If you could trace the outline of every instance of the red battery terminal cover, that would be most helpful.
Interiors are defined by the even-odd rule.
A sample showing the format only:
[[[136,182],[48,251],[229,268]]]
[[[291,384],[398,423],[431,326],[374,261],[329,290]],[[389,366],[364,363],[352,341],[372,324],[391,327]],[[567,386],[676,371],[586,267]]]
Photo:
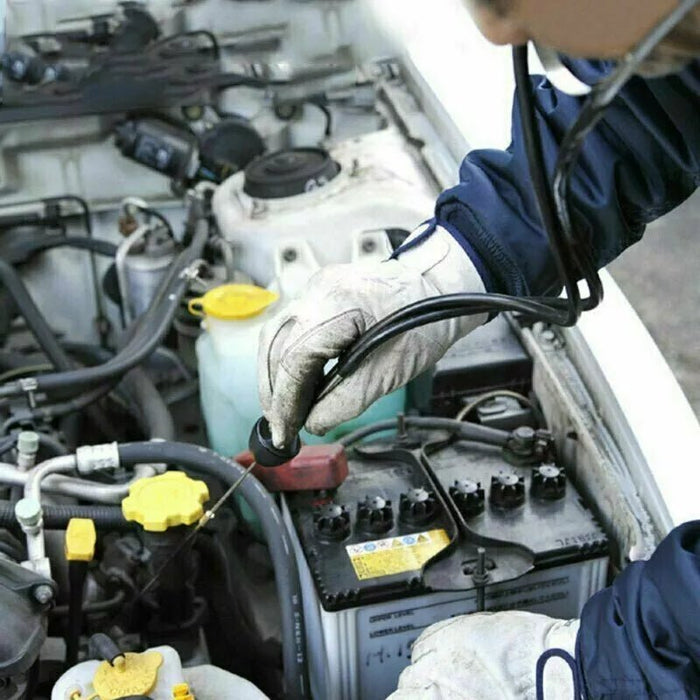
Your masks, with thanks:
[[[277,467],[256,466],[251,473],[271,492],[309,491],[315,490],[334,489],[344,482],[348,474],[348,463],[344,448],[339,444],[303,446],[298,454],[291,460]],[[254,461],[251,451],[244,451],[233,459],[246,469]]]

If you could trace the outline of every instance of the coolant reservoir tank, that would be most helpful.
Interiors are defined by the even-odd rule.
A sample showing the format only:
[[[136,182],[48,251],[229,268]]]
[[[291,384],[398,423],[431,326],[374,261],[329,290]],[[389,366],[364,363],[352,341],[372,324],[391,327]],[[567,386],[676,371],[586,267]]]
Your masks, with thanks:
[[[248,681],[214,666],[206,665],[188,668],[183,668],[179,655],[171,646],[159,646],[141,653],[127,653],[112,662],[95,660],[80,663],[65,672],[53,687],[51,700],[68,700],[74,697],[87,698],[98,697],[102,700],[114,700],[134,696],[143,696],[155,700],[195,700],[266,700],[266,696]]]
[[[292,269],[304,262],[310,270],[318,268],[311,252],[302,241],[290,242],[282,249],[298,251],[294,260],[285,272],[278,264],[276,285],[283,294],[282,299],[274,292],[249,285],[225,285],[209,291],[203,297],[190,301],[190,311],[203,317],[204,333],[197,339],[196,348],[200,385],[200,399],[210,445],[218,453],[230,457],[247,450],[251,428],[262,414],[257,381],[257,360],[260,333],[264,324],[275,314],[301,289],[308,278],[307,272],[301,270],[298,274]],[[302,431],[301,440],[308,445],[334,441],[344,434],[373,422],[393,417],[404,409],[406,393],[404,387],[381,398],[355,419],[343,424],[322,437],[314,436]],[[242,517],[257,531],[256,519],[241,498],[240,507]]]
[[[245,449],[251,427],[261,414],[257,385],[257,356],[259,336],[263,325],[273,314],[277,305],[278,295],[272,291],[251,285],[230,284],[217,287],[207,292],[204,296],[190,301],[189,308],[192,313],[203,317],[204,333],[197,339],[196,348],[200,378],[200,393],[203,412],[211,445],[218,452],[231,456]]]

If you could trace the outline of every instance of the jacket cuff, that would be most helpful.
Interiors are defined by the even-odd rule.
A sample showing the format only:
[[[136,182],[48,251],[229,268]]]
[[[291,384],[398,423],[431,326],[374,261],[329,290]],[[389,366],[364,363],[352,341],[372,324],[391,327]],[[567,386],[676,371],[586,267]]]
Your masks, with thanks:
[[[428,227],[418,235],[404,243],[395,250],[390,257],[390,259],[397,259],[403,253],[419,245],[433,234],[438,226],[442,228],[446,231],[457,241],[472,263],[477,271],[481,279],[487,293],[493,292],[495,288],[492,277],[482,259],[477,253],[461,232],[449,223],[434,218],[422,223]]]

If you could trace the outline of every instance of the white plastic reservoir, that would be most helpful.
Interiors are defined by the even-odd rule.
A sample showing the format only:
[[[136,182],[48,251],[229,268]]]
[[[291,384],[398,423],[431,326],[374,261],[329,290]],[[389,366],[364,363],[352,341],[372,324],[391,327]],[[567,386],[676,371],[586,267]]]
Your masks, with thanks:
[[[184,668],[176,650],[168,646],[159,646],[140,653],[126,653],[122,665],[112,667],[108,661],[91,660],[80,663],[69,669],[61,676],[52,689],[51,700],[70,700],[75,697],[86,698],[100,697],[107,699],[121,697],[146,695],[153,700],[171,700],[175,698],[205,700],[267,700],[267,696],[247,680],[214,666],[206,665]]]
[[[305,241],[320,266],[351,261],[353,243],[359,235],[390,229],[412,230],[433,216],[436,192],[432,192],[404,137],[395,130],[391,128],[342,142],[331,149],[328,155],[337,168],[337,175],[309,180],[303,192],[281,197],[282,192],[256,190],[251,196],[250,169],[246,188],[246,174],[242,172],[233,175],[218,187],[213,200],[213,206],[221,232],[237,246],[237,265],[258,283],[267,287],[275,280],[275,255],[280,245],[292,239]]]
[[[197,339],[196,348],[199,370],[201,403],[211,448],[226,456],[234,456],[247,448],[249,434],[254,423],[262,414],[257,385],[257,356],[260,332],[263,326],[280,308],[282,301],[276,292],[251,285],[223,285],[210,290],[203,297],[190,301],[190,312],[202,315],[205,332]],[[321,438],[302,432],[302,440],[307,443],[329,442],[359,427],[394,416],[404,409],[405,389],[401,389],[379,400],[360,416],[338,427]]]

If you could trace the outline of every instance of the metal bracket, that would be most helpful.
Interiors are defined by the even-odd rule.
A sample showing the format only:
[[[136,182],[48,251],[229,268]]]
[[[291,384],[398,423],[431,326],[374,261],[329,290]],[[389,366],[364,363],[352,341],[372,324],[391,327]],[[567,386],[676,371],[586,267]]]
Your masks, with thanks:
[[[205,262],[203,259],[197,259],[181,271],[180,276],[179,274],[180,279],[184,279],[191,282],[195,280],[199,279],[200,271]]]
[[[36,377],[27,377],[18,379],[18,384],[21,390],[26,394],[29,405],[33,411],[36,407],[36,398],[35,393],[38,389],[38,381]]]

